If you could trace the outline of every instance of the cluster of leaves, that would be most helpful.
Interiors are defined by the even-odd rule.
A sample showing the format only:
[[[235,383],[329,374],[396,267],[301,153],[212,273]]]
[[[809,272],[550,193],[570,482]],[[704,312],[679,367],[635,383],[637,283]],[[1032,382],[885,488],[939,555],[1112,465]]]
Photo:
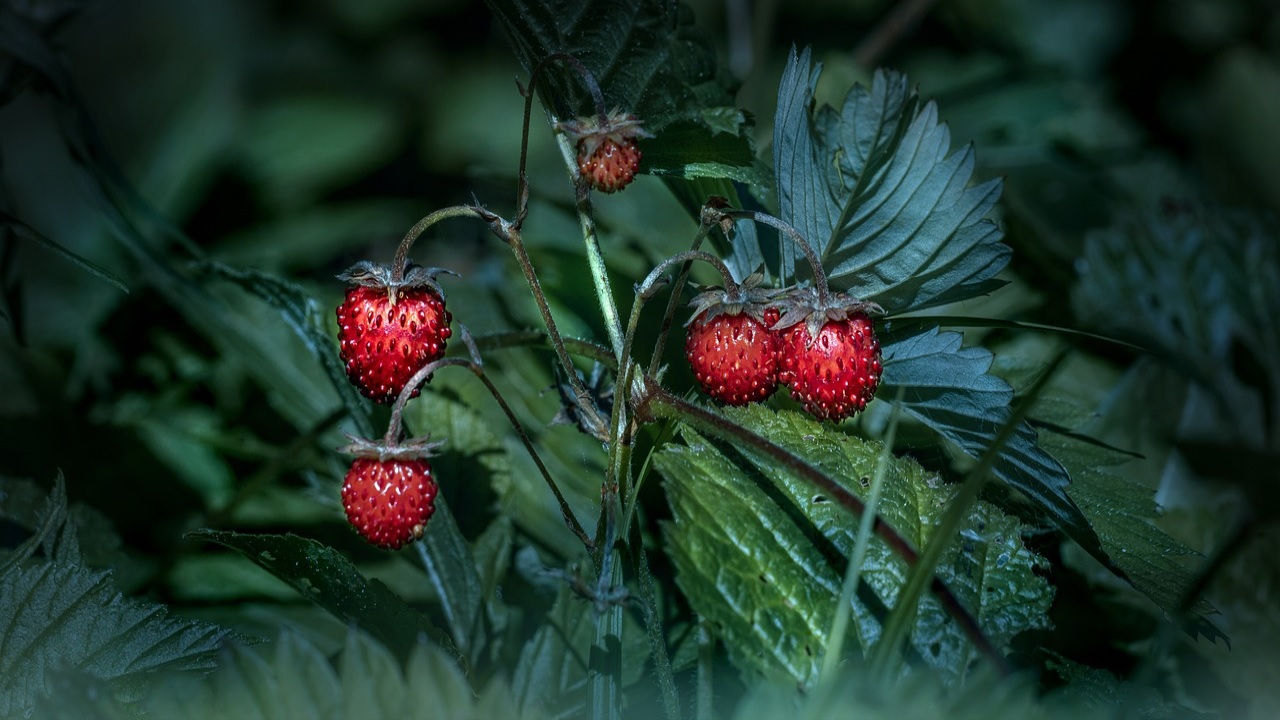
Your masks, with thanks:
[[[134,272],[114,275],[100,256],[55,242],[0,206],[6,240],[50,248],[87,270],[100,291],[142,293],[116,311],[127,324],[152,300],[170,309],[137,357],[116,349],[160,388],[98,393],[86,426],[111,426],[139,449],[115,456],[124,476],[141,456],[162,479],[131,486],[167,505],[167,521],[133,520],[167,548],[143,568],[101,517],[66,502],[61,475],[48,495],[27,481],[2,480],[0,518],[21,531],[0,553],[0,715],[205,717],[402,716],[428,706],[450,717],[614,717],[622,712],[680,717],[693,699],[698,717],[828,716],[833,708],[873,716],[1077,717],[1123,711],[1175,717],[1207,701],[1160,654],[1197,657],[1172,626],[1220,641],[1196,566],[1198,539],[1168,522],[1153,499],[1166,459],[1191,458],[1199,475],[1261,476],[1275,452],[1280,380],[1264,360],[1280,349],[1275,235],[1256,217],[1170,207],[1089,234],[1072,306],[1091,328],[1142,344],[1205,389],[1223,418],[1245,403],[1229,432],[1174,448],[1134,420],[1159,388],[1150,361],[1115,370],[1116,346],[1076,332],[1050,336],[1023,317],[1068,323],[1058,308],[1032,314],[1037,301],[1008,262],[1027,247],[1035,201],[1022,185],[1007,204],[1013,238],[989,218],[1006,187],[971,145],[953,151],[947,103],[923,102],[904,74],[884,70],[853,84],[836,108],[818,102],[822,69],[809,50],[790,52],[777,87],[771,150],[761,154],[712,41],[674,4],[492,0],[486,5],[527,71],[550,52],[570,52],[599,77],[607,103],[639,111],[657,137],[643,144],[646,171],[693,216],[711,194],[771,210],[811,240],[834,287],[883,305],[884,374],[880,397],[857,422],[839,428],[814,424],[787,402],[654,423],[637,435],[619,519],[599,491],[613,458],[571,425],[547,425],[564,412],[535,312],[513,266],[479,252],[466,282],[448,287],[457,316],[474,330],[488,369],[578,518],[601,517],[596,547],[582,548],[517,437],[476,379],[444,373],[409,407],[406,423],[449,439],[435,465],[443,492],[423,542],[396,555],[373,553],[343,528],[337,501],[339,426],[370,437],[383,418],[351,389],[337,360],[329,311],[340,288],[308,276],[379,234],[398,237],[411,217],[403,202],[302,212],[384,148],[377,139],[395,132],[387,115],[305,99],[254,114],[252,183],[276,218],[205,250],[171,226],[122,179],[39,19],[0,7],[0,44],[23,77],[51,90],[61,135]],[[526,240],[564,335],[605,337],[591,298],[570,195],[536,182]],[[596,208],[599,232],[620,239],[604,256],[616,285],[624,288],[696,235],[693,222],[657,230],[661,187],[636,184],[633,217]],[[744,222],[708,237],[739,279],[763,266],[776,284],[808,281],[794,246]],[[349,152],[280,151],[316,111],[337,127],[360,126]],[[576,75],[555,70],[536,89],[551,116],[590,112]],[[1007,659],[1042,672],[1042,686],[990,675],[967,633],[975,629]],[[855,514],[811,483],[816,475],[856,503],[871,503],[902,545],[860,534]],[[877,646],[909,611],[899,681],[873,683]],[[579,341],[591,390],[608,399],[615,357]],[[973,623],[912,583],[921,557]],[[21,294],[6,280],[4,316],[24,338]],[[1139,617],[1115,643],[1089,622]],[[153,589],[188,620],[151,601],[122,597],[117,589]],[[1243,484],[1260,509],[1276,506],[1266,483]],[[944,22],[964,22],[978,1],[957,3]],[[862,579],[845,607],[841,582],[855,568]],[[652,347],[658,328],[643,326],[637,348]],[[987,469],[998,482],[969,504]],[[836,635],[842,611],[852,615],[846,637]],[[395,9],[371,24],[393,28]],[[678,367],[663,382],[683,390]]]

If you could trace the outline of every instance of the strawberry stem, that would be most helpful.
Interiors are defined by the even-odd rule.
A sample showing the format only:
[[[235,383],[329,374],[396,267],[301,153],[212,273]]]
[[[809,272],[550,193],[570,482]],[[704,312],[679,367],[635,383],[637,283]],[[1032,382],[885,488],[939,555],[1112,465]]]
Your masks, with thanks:
[[[446,358],[429,363],[415,373],[397,398],[384,440],[384,445],[389,448],[397,446],[402,431],[403,411],[414,391],[438,369],[452,366],[465,367],[478,377],[503,411],[557,501],[566,525],[583,543],[588,550],[594,547],[595,543],[580,524],[560,489],[544,463],[526,431],[501,393],[488,377],[474,339],[464,325],[456,323],[461,338],[470,355],[470,359],[458,358]]]
[[[719,210],[719,215],[725,218],[734,219],[747,219],[773,227],[786,235],[796,247],[800,248],[807,260],[812,270],[814,277],[814,284],[818,297],[819,304],[823,307],[827,307],[830,303],[830,291],[826,275],[821,262],[813,248],[793,226],[776,217],[764,212],[743,210]]]
[[[419,220],[406,234],[399,245],[391,266],[391,280],[393,286],[397,285],[405,279],[405,275],[408,265],[408,254],[418,237],[427,229],[441,220],[457,217],[473,217],[479,219],[484,219],[484,215],[476,208],[471,206],[453,206],[436,211]]]
[[[680,299],[680,295],[687,280],[692,264],[692,259],[685,262],[677,278],[666,308],[663,321],[654,348],[647,374],[656,375],[661,359],[664,353],[666,340]],[[700,216],[700,224],[698,232],[691,244],[690,251],[698,250],[711,228],[716,223],[705,207]]]

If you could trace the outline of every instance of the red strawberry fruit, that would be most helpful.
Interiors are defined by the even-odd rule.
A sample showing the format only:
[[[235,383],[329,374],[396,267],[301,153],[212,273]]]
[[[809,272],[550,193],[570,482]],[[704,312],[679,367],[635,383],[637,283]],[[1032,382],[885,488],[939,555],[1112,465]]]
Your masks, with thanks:
[[[772,292],[756,289],[762,277],[753,274],[742,286],[705,292],[694,299],[695,312],[687,330],[685,352],[693,374],[706,394],[730,405],[742,405],[767,399],[777,388],[781,343],[780,336],[771,328],[780,318],[778,308],[768,305]]]
[[[641,123],[637,117],[615,111],[607,116],[582,118],[572,121],[561,123],[557,126],[577,141],[577,161],[581,175],[597,190],[607,193],[619,191],[631,182],[637,172],[642,154],[637,143],[637,139],[653,137],[641,127]]]
[[[812,301],[812,294],[803,291],[796,295],[801,301],[792,306],[779,324],[782,341],[779,381],[791,389],[792,395],[808,413],[821,420],[840,421],[864,409],[877,390],[882,372],[880,347],[868,309],[879,309],[876,305],[838,296],[828,307],[818,308]]]
[[[434,511],[434,501],[438,488],[432,477],[430,465],[424,459],[382,461],[371,458],[356,458],[346,476],[342,491],[343,504],[349,521],[362,536],[372,544],[388,549],[396,549],[423,536],[426,524]]]
[[[343,450],[357,456],[346,475],[341,494],[347,517],[352,526],[370,543],[386,549],[397,549],[406,544],[422,538],[428,521],[434,512],[434,503],[438,488],[427,460],[431,450],[440,444],[418,440],[397,446],[377,445],[367,440],[352,438],[354,443]]]
[[[363,261],[338,277],[353,283],[336,312],[339,326],[340,355],[349,378],[362,394],[377,402],[392,404],[411,377],[426,364],[442,357],[452,332],[449,326],[452,318],[445,305],[442,290],[434,279],[442,270],[410,266],[400,281],[394,280],[390,268]]]

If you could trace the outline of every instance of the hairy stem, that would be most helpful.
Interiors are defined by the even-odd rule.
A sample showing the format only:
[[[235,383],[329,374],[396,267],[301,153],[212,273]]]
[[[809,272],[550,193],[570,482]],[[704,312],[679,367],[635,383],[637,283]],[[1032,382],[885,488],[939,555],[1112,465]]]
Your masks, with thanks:
[[[474,206],[453,206],[436,211],[419,220],[406,234],[398,247],[391,266],[392,274],[391,278],[393,282],[399,282],[403,280],[408,264],[408,254],[419,236],[427,229],[441,220],[457,217],[472,217],[485,220],[485,215]]]
[[[767,213],[757,211],[739,210],[724,210],[719,213],[724,217],[732,219],[747,219],[773,227],[786,235],[796,247],[800,248],[809,263],[814,276],[814,284],[818,297],[819,302],[824,306],[828,304],[830,293],[826,276],[821,261],[812,247],[794,227],[782,220]]]

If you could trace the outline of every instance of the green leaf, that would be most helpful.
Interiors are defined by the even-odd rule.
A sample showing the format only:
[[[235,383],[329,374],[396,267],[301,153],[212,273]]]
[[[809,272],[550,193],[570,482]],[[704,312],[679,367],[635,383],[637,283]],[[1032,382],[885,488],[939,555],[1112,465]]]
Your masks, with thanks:
[[[899,386],[905,387],[903,408],[974,458],[979,457],[1009,419],[1013,390],[1004,380],[988,373],[992,363],[992,353],[980,347],[961,347],[962,335],[933,329],[885,344],[883,352],[882,396],[892,396]],[[1007,442],[993,468],[994,475],[1025,496],[1042,513],[1104,565],[1115,568],[1092,527],[1067,491],[1071,479],[1063,465],[1037,444],[1036,433],[1025,421]]]
[[[367,438],[375,435],[366,404],[347,378],[345,371],[337,354],[334,340],[330,337],[321,320],[317,302],[304,290],[292,282],[253,270],[242,270],[214,262],[201,262],[196,268],[211,276],[229,281],[258,297],[280,312],[281,316],[294,331],[323,368],[361,434]]]
[[[750,462],[736,461],[688,430],[683,432],[688,447],[668,446],[656,456],[656,466],[664,475],[675,522],[665,529],[680,585],[696,611],[713,621],[739,667],[769,677],[783,671],[792,682],[807,686],[816,681],[846,561],[856,544],[857,520],[792,473],[780,472],[772,458],[747,446],[738,449]],[[1018,521],[985,502],[976,503],[959,535],[943,556],[938,575],[974,615],[984,633],[1000,647],[1022,630],[1046,626],[1053,589],[1034,572],[1044,561],[1024,546]],[[861,498],[868,493],[863,481],[874,473],[880,447],[843,434],[797,413],[756,408],[726,408],[726,416],[803,458]],[[894,459],[886,475],[880,516],[917,547],[924,547],[956,490],[908,459]],[[905,580],[908,566],[879,539],[874,539],[861,572],[866,586],[853,604],[854,630],[864,652],[879,638],[882,607],[893,604]],[[953,680],[963,677],[974,654],[966,639],[933,596],[923,597],[911,639],[918,656]]]
[[[21,221],[0,210],[0,227],[8,227],[17,237],[31,241],[43,246],[70,261],[92,275],[114,286],[127,294],[130,290],[121,278],[83,257],[71,251],[43,235]]]
[[[990,292],[1005,283],[994,276],[1007,264],[1010,254],[998,227],[984,217],[1000,196],[1001,183],[997,179],[968,188],[975,161],[972,147],[950,154],[949,130],[938,122],[936,105],[929,103],[922,108],[903,75],[877,70],[871,89],[853,86],[839,111],[826,105],[815,110],[813,94],[821,68],[812,66],[809,49],[798,55],[793,50],[780,84],[774,130],[774,160],[781,217],[797,228],[819,255],[832,287],[878,303],[892,314],[955,301]],[[783,254],[782,277],[793,276],[792,262],[800,253],[787,249]]]
[[[41,530],[11,556],[0,572],[0,716],[22,715],[51,690],[50,673],[58,669],[72,669],[109,683],[117,693],[135,694],[156,672],[169,669],[198,670],[211,668],[217,645],[227,637],[227,631],[201,623],[171,619],[162,605],[121,596],[114,588],[111,571],[94,571],[82,566],[75,531],[66,514],[64,487],[60,477],[47,503]],[[45,549],[45,559],[32,560],[32,552],[42,545]]]
[[[189,534],[192,538],[216,543],[235,550],[289,584],[305,597],[346,622],[354,622],[392,649],[398,656],[406,657],[412,648],[420,632],[454,653],[452,643],[428,618],[410,607],[381,582],[365,578],[347,558],[335,550],[316,541],[290,534],[284,535],[250,534],[211,530],[200,530]]]

